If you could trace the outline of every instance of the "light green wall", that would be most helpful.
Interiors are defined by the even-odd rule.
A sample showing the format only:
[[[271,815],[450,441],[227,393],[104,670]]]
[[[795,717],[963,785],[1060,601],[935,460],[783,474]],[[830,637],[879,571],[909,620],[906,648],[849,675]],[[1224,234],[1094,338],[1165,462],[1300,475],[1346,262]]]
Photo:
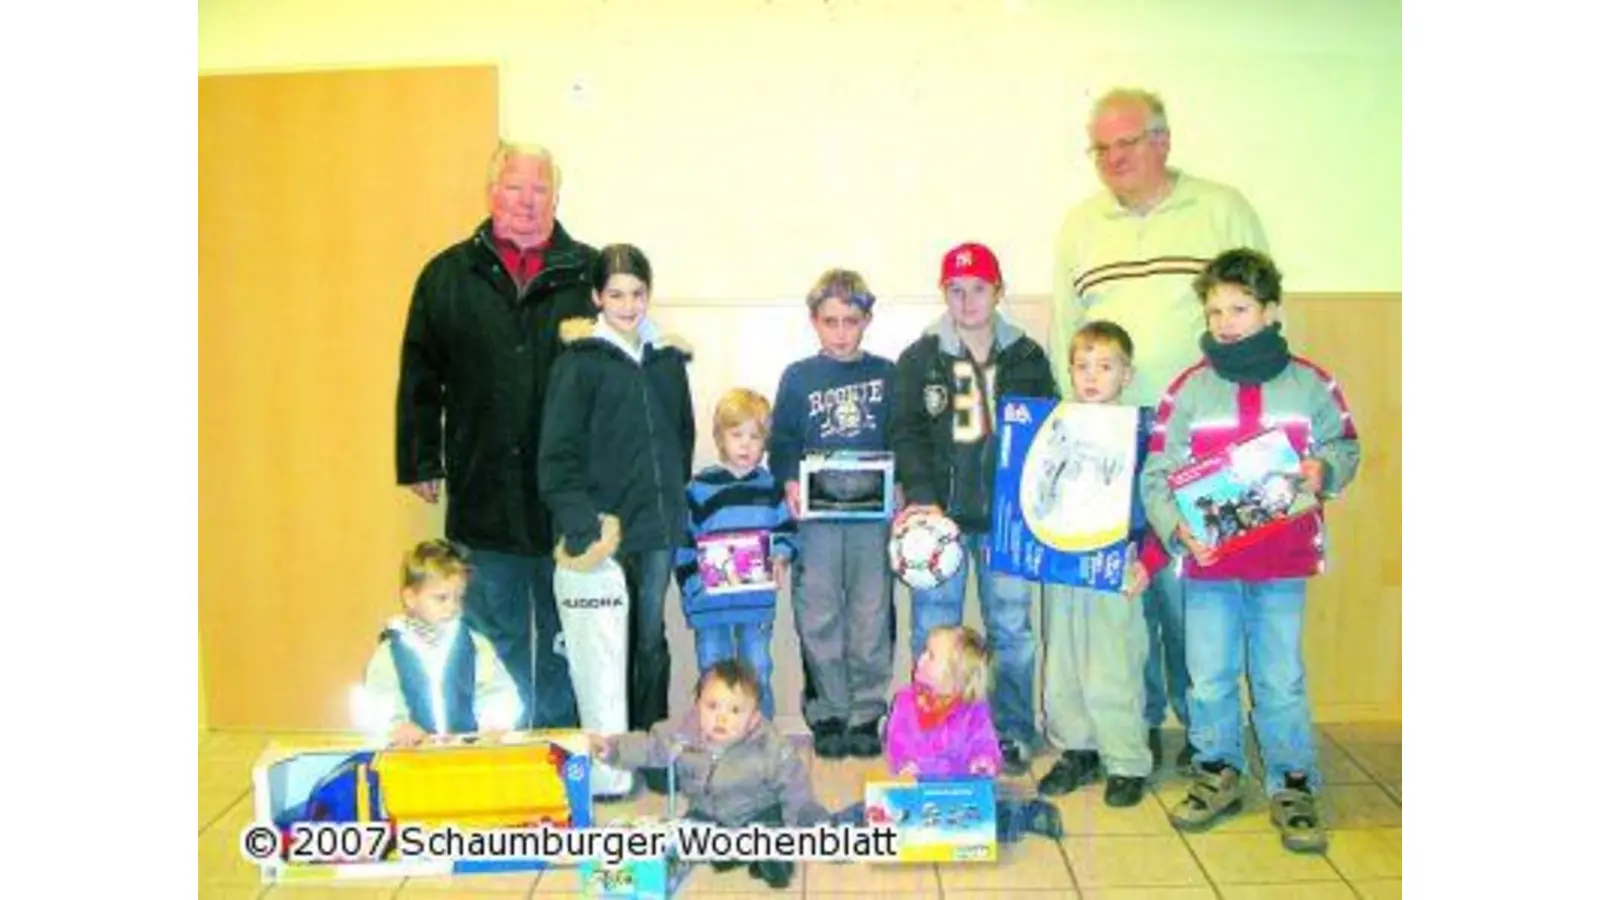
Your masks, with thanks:
[[[1051,240],[1065,206],[1096,187],[1081,128],[1091,97],[1110,86],[1134,82],[1164,94],[1174,134],[1173,164],[1239,186],[1259,208],[1292,291],[1398,291],[1400,287],[1401,56],[1399,0],[1124,0],[1120,2],[860,2],[809,0],[613,0],[394,2],[370,0],[200,0],[200,72],[220,72],[481,62],[502,67],[501,120],[506,136],[552,145],[567,171],[561,219],[589,242],[633,241],[657,261],[662,295],[708,298],[798,296],[822,268],[837,263],[860,267],[881,295],[928,294],[940,252],[960,240],[982,239],[999,249],[1015,294],[1048,292]]]

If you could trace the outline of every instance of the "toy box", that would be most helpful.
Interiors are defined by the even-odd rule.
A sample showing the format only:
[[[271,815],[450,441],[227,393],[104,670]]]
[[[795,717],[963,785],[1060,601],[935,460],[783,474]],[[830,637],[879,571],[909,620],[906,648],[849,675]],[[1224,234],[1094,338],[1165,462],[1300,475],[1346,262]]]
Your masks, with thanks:
[[[771,561],[771,533],[763,529],[702,535],[697,539],[697,563],[704,592],[712,595],[754,591],[776,590],[776,584]]]
[[[994,780],[985,778],[943,778],[923,776],[916,779],[898,779],[867,782],[865,793],[865,818],[867,827],[890,826],[898,832],[898,863],[996,861],[998,852]]]
[[[1153,417],[1148,408],[1063,402],[1046,399],[1003,397],[1000,404],[995,483],[988,549],[993,570],[1037,581],[1116,591],[1122,589],[1135,519],[1136,483]]]
[[[827,453],[812,453],[803,457],[799,467],[800,501],[800,518],[838,520],[887,520],[893,516],[895,496],[894,460],[891,453],[840,450]]]
[[[670,852],[663,858],[634,859],[618,865],[607,865],[600,861],[587,860],[578,864],[583,896],[592,900],[668,900],[676,894],[691,871],[693,864]],[[629,828],[643,830],[657,830],[671,835],[671,822],[647,818],[609,822],[608,828]]]
[[[319,748],[268,747],[253,770],[255,821],[241,838],[243,852],[260,861],[265,882],[518,872],[543,869],[551,862],[538,858],[463,859],[401,856],[395,837],[405,825],[487,830],[534,827],[583,828],[592,824],[589,745],[581,731],[514,732],[497,743],[481,743],[469,735],[409,749],[378,749],[360,742],[334,742]],[[251,834],[267,827],[277,830],[275,851],[265,860],[250,844],[252,837],[263,842],[271,835]],[[343,823],[361,823],[359,830]]]
[[[1196,539],[1224,556],[1266,538],[1289,521],[1318,508],[1317,500],[1300,487],[1300,458],[1284,431],[1274,428],[1233,443],[1218,452],[1177,469],[1169,478],[1181,517]]]

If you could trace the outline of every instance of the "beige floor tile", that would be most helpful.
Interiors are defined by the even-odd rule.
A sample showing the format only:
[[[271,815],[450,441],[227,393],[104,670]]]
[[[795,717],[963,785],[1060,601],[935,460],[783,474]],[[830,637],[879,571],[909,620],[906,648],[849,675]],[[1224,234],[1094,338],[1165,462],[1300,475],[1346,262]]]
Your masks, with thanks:
[[[1401,808],[1379,785],[1327,785],[1319,797],[1327,828],[1333,829],[1361,829],[1383,827],[1397,827],[1401,825]]]
[[[805,880],[807,896],[819,892],[847,894],[851,893],[884,896],[899,894],[922,896],[938,894],[940,882],[934,865],[930,863],[908,864],[873,864],[854,862],[841,863],[807,862],[805,866]]]
[[[1205,876],[1177,835],[1162,836],[1127,836],[1069,837],[1063,843],[1071,869],[1081,890],[1118,887],[1201,886],[1206,884]]]
[[[1085,890],[1080,893],[1081,900],[1213,900],[1217,895],[1211,887],[1128,887]]]
[[[1327,724],[1323,729],[1347,751],[1354,760],[1377,780],[1392,782],[1401,778],[1401,748],[1400,729],[1398,724],[1378,723]]]
[[[509,874],[419,877],[408,878],[398,893],[397,897],[435,897],[454,894],[480,894],[527,896],[531,894],[539,877],[538,872],[523,874]]]
[[[1381,880],[1359,880],[1350,882],[1357,894],[1365,900],[1401,900],[1402,894],[1402,882],[1398,879],[1383,879]]]
[[[1399,827],[1361,830],[1331,832],[1327,857],[1344,877],[1351,880],[1400,878],[1402,874],[1402,832]]]
[[[1067,836],[1120,835],[1164,835],[1172,832],[1164,807],[1153,792],[1148,791],[1140,804],[1126,808],[1112,808],[1105,803],[1103,785],[1097,785],[1081,789],[1064,796],[1042,798],[1052,802],[1060,811]]]
[[[1186,840],[1208,875],[1218,884],[1276,884],[1338,880],[1340,874],[1320,855],[1295,853],[1284,849],[1277,833],[1209,834],[1189,835]]]
[[[1353,900],[1357,896],[1345,882],[1340,881],[1306,882],[1287,885],[1221,885],[1219,891],[1223,900]]]
[[[998,861],[993,863],[942,863],[938,865],[939,881],[945,891],[1047,890],[1069,889],[1074,886],[1060,847],[1056,842],[1030,837],[1017,844],[1000,846]]]
[[[771,889],[761,880],[752,876],[744,866],[725,872],[717,872],[708,865],[700,865],[690,874],[678,896],[712,896],[723,898],[733,895],[760,894],[767,897],[779,897],[786,896],[799,897],[804,895],[805,868],[797,863],[795,874],[788,887],[781,891]]]
[[[1362,769],[1347,751],[1328,735],[1318,733],[1317,738],[1317,763],[1322,773],[1324,782],[1329,785],[1370,783],[1374,780],[1366,771]]]
[[[1071,889],[1063,888],[1044,890],[1004,890],[999,896],[1025,898],[1025,900],[1045,900],[1045,898],[1063,898],[1063,900],[1077,900],[1081,895]],[[979,889],[977,890],[945,890],[942,897],[958,900],[975,900],[997,896],[997,891]],[[842,900],[850,895],[824,894],[808,891],[807,898],[821,896],[836,897]]]
[[[202,834],[215,824],[224,814],[232,810],[237,805],[242,805],[248,810],[252,805],[249,791],[240,785],[229,789],[203,789],[199,794],[198,800],[199,810],[199,819],[198,830]]]
[[[811,770],[813,791],[819,803],[830,810],[836,810],[863,800],[866,783],[870,780],[883,780],[890,777],[883,759],[854,759],[828,760],[819,758],[814,761]]]

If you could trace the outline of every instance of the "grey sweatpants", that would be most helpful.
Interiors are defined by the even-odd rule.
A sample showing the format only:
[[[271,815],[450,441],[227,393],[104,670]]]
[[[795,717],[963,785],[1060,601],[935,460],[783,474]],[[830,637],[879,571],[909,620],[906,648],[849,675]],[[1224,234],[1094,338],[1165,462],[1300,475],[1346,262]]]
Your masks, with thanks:
[[[886,551],[890,525],[886,522],[833,522],[801,521],[798,526],[800,551],[795,563],[793,604],[801,649],[814,696],[806,701],[805,717],[809,724],[836,718],[852,726],[874,721],[886,714],[894,651],[890,641],[891,615],[891,578]]]
[[[1144,669],[1149,652],[1149,640],[1141,598],[1056,584],[1044,585],[1043,614],[1046,637],[1044,672],[1044,708],[1047,738],[1063,750],[1098,750],[1108,774],[1131,777],[1148,777],[1153,767],[1144,718]]]

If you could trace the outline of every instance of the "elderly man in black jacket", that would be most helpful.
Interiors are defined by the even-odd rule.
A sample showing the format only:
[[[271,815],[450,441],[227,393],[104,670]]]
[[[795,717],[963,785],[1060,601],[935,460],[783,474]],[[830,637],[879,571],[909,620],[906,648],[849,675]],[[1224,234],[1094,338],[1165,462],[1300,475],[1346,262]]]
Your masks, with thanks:
[[[564,727],[577,725],[576,705],[565,659],[554,652],[560,626],[553,595],[552,537],[549,516],[539,501],[537,457],[546,384],[559,345],[556,326],[564,319],[595,316],[588,273],[597,251],[571,238],[556,220],[561,175],[548,149],[531,145],[502,144],[491,157],[488,173],[489,217],[466,239],[440,252],[422,269],[411,300],[402,347],[397,409],[396,479],[429,504],[438,502],[442,480],[447,498],[446,535],[469,549],[473,571],[465,599],[464,620],[491,641],[522,693],[527,727]],[[537,625],[537,655],[531,643]]]

